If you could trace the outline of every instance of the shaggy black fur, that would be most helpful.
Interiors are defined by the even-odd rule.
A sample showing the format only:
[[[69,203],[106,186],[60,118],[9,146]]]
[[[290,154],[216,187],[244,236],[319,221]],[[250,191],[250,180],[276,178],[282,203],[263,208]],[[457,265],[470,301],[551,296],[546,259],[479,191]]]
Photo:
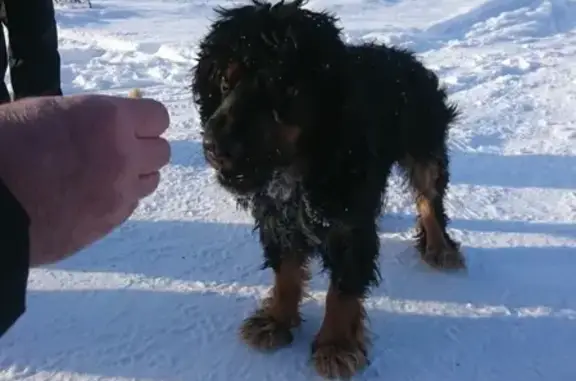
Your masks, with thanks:
[[[253,213],[264,251],[265,265],[278,273],[287,256],[304,264],[313,253],[319,253],[325,269],[329,271],[333,288],[343,298],[363,299],[380,278],[377,262],[379,247],[376,221],[380,213],[389,174],[393,165],[399,164],[414,192],[418,207],[417,246],[426,262],[437,267],[464,267],[464,262],[457,245],[448,235],[443,200],[449,180],[446,140],[449,127],[458,114],[455,105],[449,103],[436,75],[427,69],[409,51],[370,43],[348,47],[342,40],[336,18],[331,14],[304,9],[301,1],[272,5],[255,1],[247,5],[217,10],[218,17],[200,44],[198,62],[194,72],[192,90],[199,108],[204,136],[204,152],[207,160],[217,171],[218,182],[238,198],[240,205]]]

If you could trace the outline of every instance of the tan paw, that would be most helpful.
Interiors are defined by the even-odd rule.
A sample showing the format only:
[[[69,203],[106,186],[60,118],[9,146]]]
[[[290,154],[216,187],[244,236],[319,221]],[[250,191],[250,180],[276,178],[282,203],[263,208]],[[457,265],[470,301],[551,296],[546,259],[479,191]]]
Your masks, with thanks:
[[[428,247],[422,255],[422,259],[429,265],[434,268],[442,270],[451,270],[466,269],[466,264],[465,259],[458,247],[450,247],[446,246],[441,248]]]
[[[254,349],[262,351],[272,351],[287,346],[292,343],[293,339],[290,325],[283,324],[275,319],[264,309],[258,309],[253,315],[243,321],[240,330],[240,335],[242,339],[246,344]]]
[[[360,345],[355,345],[350,345],[346,346],[332,345],[318,345],[313,347],[312,360],[317,373],[321,376],[327,379],[343,379],[348,380],[358,372],[364,368],[368,363],[366,352]]]

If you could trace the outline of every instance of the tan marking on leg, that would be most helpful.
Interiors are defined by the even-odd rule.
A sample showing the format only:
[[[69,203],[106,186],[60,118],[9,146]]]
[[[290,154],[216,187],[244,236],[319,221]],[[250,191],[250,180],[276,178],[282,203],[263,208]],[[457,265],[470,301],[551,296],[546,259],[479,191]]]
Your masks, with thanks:
[[[426,245],[425,252],[421,253],[424,261],[434,268],[445,269],[461,269],[466,267],[464,257],[457,247],[452,247],[446,239],[434,209],[433,202],[430,198],[424,197],[419,197],[417,201],[417,208],[420,215],[420,220],[426,236]]]
[[[242,339],[250,346],[259,350],[273,350],[290,344],[293,339],[290,329],[300,325],[301,319],[299,311],[301,302],[304,295],[304,288],[309,277],[306,265],[302,265],[299,261],[290,258],[283,261],[279,270],[275,275],[275,283],[270,296],[264,300],[260,308],[253,313],[250,317],[244,320],[240,332]]]
[[[417,201],[417,209],[420,216],[422,225],[426,233],[428,247],[435,250],[441,250],[448,246],[445,239],[442,229],[437,219],[433,205],[429,198],[419,197]]]
[[[365,312],[362,299],[340,295],[332,284],[327,294],[324,319],[321,327],[316,336],[313,346],[312,358],[317,372],[322,376],[329,379],[340,378],[348,379],[366,366],[368,362],[367,357],[367,348],[369,341],[366,334],[365,323]]]

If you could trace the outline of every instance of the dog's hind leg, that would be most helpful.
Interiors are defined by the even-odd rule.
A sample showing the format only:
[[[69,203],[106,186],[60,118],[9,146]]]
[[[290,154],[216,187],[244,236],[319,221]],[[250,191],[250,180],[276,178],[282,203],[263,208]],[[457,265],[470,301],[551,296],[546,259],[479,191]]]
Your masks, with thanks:
[[[291,329],[300,325],[301,319],[299,311],[300,304],[305,292],[305,286],[309,278],[309,274],[307,266],[308,259],[306,253],[287,252],[272,243],[264,246],[264,256],[266,257],[267,267],[271,267],[274,271],[274,285],[269,296],[265,299],[260,307],[249,317],[245,319],[240,329],[240,336],[246,344],[255,349],[263,351],[272,351],[291,344],[293,337]]]
[[[449,173],[447,151],[445,145],[435,151],[437,152],[416,157],[408,155],[400,161],[400,166],[404,169],[414,193],[418,215],[416,226],[416,245],[424,261],[432,267],[443,269],[456,269],[465,268],[465,260],[460,250],[459,244],[451,238],[447,231],[448,218],[445,211],[444,200],[449,180]]]

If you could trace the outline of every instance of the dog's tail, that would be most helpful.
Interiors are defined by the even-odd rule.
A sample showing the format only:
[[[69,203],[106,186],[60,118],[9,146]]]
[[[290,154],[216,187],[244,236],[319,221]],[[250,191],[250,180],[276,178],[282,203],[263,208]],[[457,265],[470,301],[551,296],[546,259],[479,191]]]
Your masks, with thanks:
[[[143,98],[143,94],[142,90],[138,88],[133,88],[128,94],[128,98],[139,99]]]

